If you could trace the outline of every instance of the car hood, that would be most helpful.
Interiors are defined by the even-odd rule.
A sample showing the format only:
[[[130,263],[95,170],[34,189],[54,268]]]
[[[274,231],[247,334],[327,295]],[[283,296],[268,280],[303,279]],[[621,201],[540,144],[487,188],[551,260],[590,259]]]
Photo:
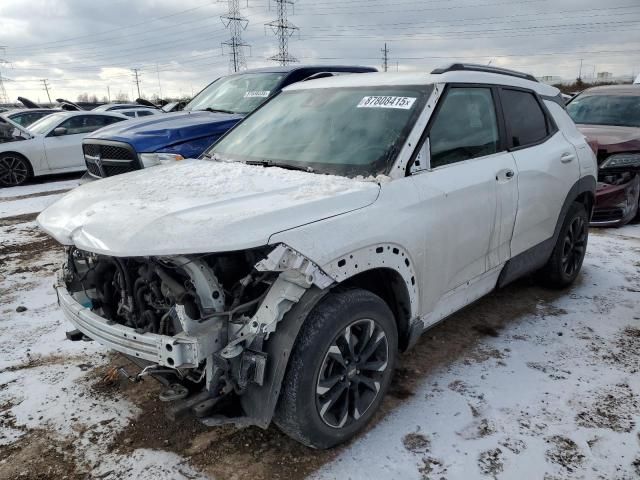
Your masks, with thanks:
[[[153,256],[230,251],[267,245],[272,234],[365,207],[376,200],[380,187],[376,182],[269,167],[253,166],[235,162],[216,162],[200,160],[186,160],[181,162],[155,167],[84,184],[66,195],[37,216],[39,225],[62,244],[76,246],[81,249],[114,256]]]
[[[139,144],[144,146],[140,151],[151,152],[193,139],[209,136],[222,134],[228,130],[245,116],[240,114],[229,114],[204,111],[184,111],[150,116],[116,123],[92,133],[86,138],[105,140],[112,140],[125,142],[135,146]]]
[[[598,161],[600,164],[609,154],[640,150],[640,127],[634,127],[578,124],[577,127],[597,149]]]

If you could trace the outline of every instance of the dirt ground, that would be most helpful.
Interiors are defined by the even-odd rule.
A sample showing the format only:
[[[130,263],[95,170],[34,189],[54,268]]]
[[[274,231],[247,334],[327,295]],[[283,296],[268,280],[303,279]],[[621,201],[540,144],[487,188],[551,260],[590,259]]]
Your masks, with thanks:
[[[546,478],[608,478],[589,475],[587,448],[594,448],[605,432],[635,435],[635,450],[640,453],[640,436],[636,423],[640,415],[638,373],[640,362],[640,237],[617,235],[611,249],[622,252],[624,244],[636,261],[625,273],[624,285],[614,287],[625,293],[591,295],[593,277],[582,274],[571,290],[559,292],[539,288],[531,278],[523,279],[490,295],[449,318],[425,334],[410,353],[402,355],[389,394],[369,430],[347,445],[328,451],[311,450],[287,438],[273,426],[268,429],[225,427],[207,428],[190,417],[175,423],[164,416],[165,405],[157,399],[161,387],[151,379],[135,384],[123,379],[112,380],[108,374],[115,365],[136,371],[125,359],[92,344],[90,353],[61,351],[42,355],[29,353],[0,370],[0,426],[19,438],[0,435],[0,479],[41,479],[130,478],[128,471],[99,466],[100,461],[83,457],[88,446],[100,446],[101,455],[134,456],[140,449],[175,453],[182,464],[154,478],[179,478],[264,479],[342,478],[330,466],[356,460],[380,426],[392,424],[409,405],[462,396],[469,410],[469,424],[454,433],[460,441],[478,445],[475,462],[477,470],[466,478],[514,478],[501,474],[526,449],[531,437],[545,438],[544,457],[538,460],[552,467]],[[599,367],[604,375],[611,370],[624,373],[628,380],[607,382],[592,395],[570,400],[576,426],[594,433],[592,440],[580,443],[566,435],[548,435],[548,424],[562,421],[551,403],[533,417],[521,410],[510,427],[503,426],[486,414],[490,403],[477,378],[463,377],[444,383],[450,373],[479,368],[488,375],[493,369],[508,369],[519,348],[524,344],[549,345],[568,337],[584,348],[582,361]],[[23,214],[0,219],[0,226],[5,236],[20,235],[21,241],[0,243],[0,333],[7,339],[6,318],[16,319],[15,306],[21,297],[42,287],[44,281],[50,279],[63,256],[60,246],[33,226],[34,214]],[[37,420],[36,411],[21,422],[15,412],[22,400],[11,393],[13,385],[46,368],[81,369],[81,375],[68,388],[84,388],[81,402],[90,397],[96,410],[101,402],[113,402],[115,414],[91,425],[69,413],[70,434],[62,434]],[[400,435],[400,450],[390,450],[388,463],[410,459],[416,466],[416,479],[464,478],[453,474],[450,459],[435,454],[438,433],[417,429]],[[582,382],[582,374],[574,375],[567,353],[549,348],[548,352],[525,362],[527,375],[541,379],[542,387],[569,388]],[[590,320],[569,324],[565,298],[585,303],[592,315],[605,320],[621,301],[637,321],[603,335]],[[640,455],[619,461],[626,466],[618,478],[640,478]],[[595,263],[586,263],[587,271],[612,268],[600,245]],[[479,448],[500,432],[512,433],[489,448]],[[117,418],[118,405],[136,413],[124,422]],[[603,239],[611,235],[608,231],[597,231],[592,237]],[[538,318],[548,329],[543,331],[531,322]],[[395,478],[381,469],[380,478]],[[404,452],[396,460],[392,451]]]

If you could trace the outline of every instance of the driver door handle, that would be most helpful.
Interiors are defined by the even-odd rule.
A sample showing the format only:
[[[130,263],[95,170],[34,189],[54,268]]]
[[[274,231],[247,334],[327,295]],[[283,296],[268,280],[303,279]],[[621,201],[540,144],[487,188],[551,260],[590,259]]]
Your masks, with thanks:
[[[575,154],[574,154],[566,152],[562,154],[561,159],[560,159],[562,163],[568,163],[574,160],[575,158]]]

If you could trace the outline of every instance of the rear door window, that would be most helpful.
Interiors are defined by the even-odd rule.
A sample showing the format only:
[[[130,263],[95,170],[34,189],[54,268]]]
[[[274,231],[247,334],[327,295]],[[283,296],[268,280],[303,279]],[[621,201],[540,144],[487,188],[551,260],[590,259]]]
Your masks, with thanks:
[[[536,144],[544,140],[550,134],[549,124],[542,108],[534,94],[530,92],[503,88],[501,93],[502,105],[507,128],[509,144],[510,147],[520,148]]]

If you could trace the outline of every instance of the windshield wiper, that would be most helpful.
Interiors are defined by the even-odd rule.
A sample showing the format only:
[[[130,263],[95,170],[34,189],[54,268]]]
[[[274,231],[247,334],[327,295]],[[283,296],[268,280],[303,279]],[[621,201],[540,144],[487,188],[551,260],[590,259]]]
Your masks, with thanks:
[[[235,114],[236,112],[230,110],[222,109],[216,109],[209,107],[206,108],[201,110],[202,111],[206,111],[216,113],[222,113]]]
[[[280,163],[269,160],[257,160],[252,161],[247,161],[243,163],[250,165],[256,165],[266,167],[277,167],[290,170],[295,170],[313,173],[314,171],[312,167],[284,163]]]

